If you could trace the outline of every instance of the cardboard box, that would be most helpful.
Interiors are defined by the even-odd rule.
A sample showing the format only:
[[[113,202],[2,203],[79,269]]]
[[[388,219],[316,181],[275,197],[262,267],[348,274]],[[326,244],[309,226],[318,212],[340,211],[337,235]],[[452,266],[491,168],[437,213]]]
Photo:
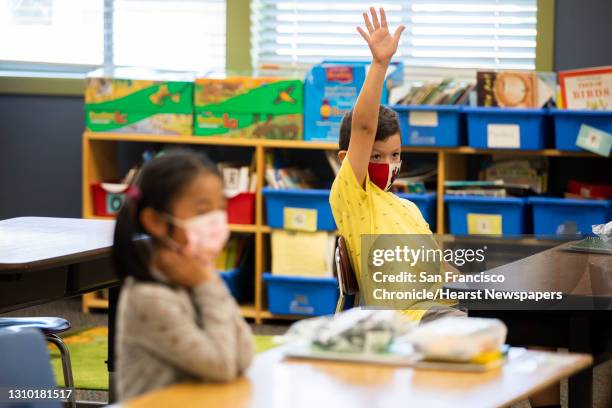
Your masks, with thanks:
[[[163,71],[154,71],[127,68],[111,70],[97,70],[88,75],[86,79],[85,101],[86,109],[105,110],[118,110],[148,112],[173,113],[191,113],[193,109],[193,81],[194,75],[189,73],[171,73]]]
[[[364,62],[354,62],[324,61],[323,63],[313,66],[306,76],[305,85],[305,105],[304,114],[305,140],[338,141],[340,122],[345,113],[353,108],[365,80],[367,71],[370,63]],[[393,63],[389,68],[383,89],[381,103],[387,104],[390,89],[403,83],[403,63]]]
[[[191,112],[186,114],[182,113],[165,113],[143,112],[134,112],[118,110],[86,110],[86,130],[94,132],[142,133],[147,134],[174,135],[190,135],[193,127],[193,115]]]
[[[88,131],[103,132],[170,134],[190,135],[193,122],[193,74],[185,73],[172,73],[161,71],[151,71],[131,69],[98,70],[87,76],[85,93],[86,127]]]
[[[196,78],[194,98],[195,106],[194,134],[202,136],[220,136],[258,138],[287,139],[297,140],[302,139],[303,105],[303,82],[299,80],[280,78],[226,77]]]
[[[551,72],[521,71],[477,71],[477,86],[476,86],[478,106],[489,107],[522,108],[540,108],[545,106],[550,101],[556,102],[556,74]]]

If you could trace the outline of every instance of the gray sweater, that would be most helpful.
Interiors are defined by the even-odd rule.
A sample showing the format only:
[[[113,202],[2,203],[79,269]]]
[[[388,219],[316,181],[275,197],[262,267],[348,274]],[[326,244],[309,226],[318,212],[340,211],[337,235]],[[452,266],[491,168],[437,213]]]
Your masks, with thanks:
[[[118,306],[116,349],[118,398],[124,400],[175,383],[189,381],[228,381],[240,375],[249,365],[254,353],[254,345],[251,330],[242,317],[238,306],[222,282],[204,283],[189,291],[159,283],[141,282],[128,278],[122,287]]]

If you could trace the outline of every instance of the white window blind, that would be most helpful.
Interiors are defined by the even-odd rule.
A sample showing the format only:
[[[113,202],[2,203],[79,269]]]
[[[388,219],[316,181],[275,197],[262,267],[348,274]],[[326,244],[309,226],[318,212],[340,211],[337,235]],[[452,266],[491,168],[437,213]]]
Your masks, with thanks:
[[[317,63],[324,59],[362,59],[370,56],[367,46],[355,29],[355,25],[363,25],[362,12],[372,5],[385,8],[391,31],[401,23],[406,27],[396,56],[410,66],[466,68],[494,68],[535,69],[536,24],[537,0],[388,0],[377,3],[365,0],[253,0],[252,29],[252,56],[254,65],[271,64],[294,66]]]
[[[0,61],[8,61],[24,63],[40,63],[90,65],[100,65],[103,60],[103,0],[0,0]]]
[[[206,71],[211,70],[223,70],[225,66],[225,37],[226,33],[225,12],[225,0],[114,0],[112,16],[114,26],[112,40],[113,63],[117,66],[136,66],[161,69]]]
[[[70,70],[76,66],[84,65],[83,71],[89,70],[94,66],[133,66],[158,69],[206,71],[211,70],[223,70],[225,66],[226,7],[225,0],[0,0],[0,68],[17,69],[62,69],[53,67],[59,64]]]

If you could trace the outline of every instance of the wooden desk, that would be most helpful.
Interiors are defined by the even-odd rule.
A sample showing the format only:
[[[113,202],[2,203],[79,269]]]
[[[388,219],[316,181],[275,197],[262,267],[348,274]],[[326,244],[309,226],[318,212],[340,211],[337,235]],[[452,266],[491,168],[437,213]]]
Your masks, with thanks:
[[[109,347],[108,364],[109,372],[113,372],[114,334],[114,320],[119,280],[114,271],[111,260],[111,251],[113,239],[114,221],[59,218],[29,217],[22,217],[0,221],[0,313],[6,313],[14,310],[74,296],[95,290],[109,288]]]
[[[358,408],[411,406],[416,407],[490,407],[507,406],[520,400],[589,366],[592,361],[590,356],[582,354],[563,354],[512,349],[508,363],[499,369],[484,373],[459,373],[423,370],[351,363],[284,359],[281,347],[259,355],[244,377],[227,384],[181,384],[147,394],[136,399],[120,404],[122,408],[160,407],[279,408],[347,407]]]
[[[573,352],[589,353],[595,357],[595,365],[607,360],[612,350],[612,312],[610,308],[612,301],[612,256],[563,251],[564,244],[511,263],[489,270],[485,274],[504,275],[506,279],[505,283],[487,284],[451,284],[446,287],[459,291],[473,291],[491,288],[506,292],[517,291],[559,291],[564,293],[564,302],[549,303],[550,309],[538,307],[533,302],[527,307],[513,304],[462,302],[468,309],[471,316],[494,317],[503,320],[508,327],[508,343],[513,345],[567,348]],[[569,380],[569,407],[583,407],[592,406],[592,367]]]
[[[107,221],[60,218],[22,217],[0,221],[0,309],[1,313],[76,295],[118,284],[118,280],[114,273],[110,260],[114,226],[114,222]]]

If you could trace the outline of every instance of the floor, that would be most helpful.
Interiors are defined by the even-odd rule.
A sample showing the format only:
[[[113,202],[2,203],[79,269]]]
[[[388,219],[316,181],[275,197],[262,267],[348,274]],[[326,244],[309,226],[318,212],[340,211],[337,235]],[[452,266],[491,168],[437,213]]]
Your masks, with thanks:
[[[62,300],[13,312],[7,315],[14,316],[60,316],[69,320],[75,329],[97,326],[105,326],[109,322],[105,312],[95,312],[88,314],[81,313],[81,304],[79,298]],[[612,360],[595,368],[594,373],[594,408],[607,408],[612,407]],[[287,323],[251,325],[254,334],[283,334],[287,327]],[[105,402],[108,400],[108,393],[100,391],[76,390],[77,401]],[[564,407],[567,394],[567,382],[563,382],[562,387],[562,400]],[[513,408],[530,408],[529,402],[525,401],[514,406]]]

